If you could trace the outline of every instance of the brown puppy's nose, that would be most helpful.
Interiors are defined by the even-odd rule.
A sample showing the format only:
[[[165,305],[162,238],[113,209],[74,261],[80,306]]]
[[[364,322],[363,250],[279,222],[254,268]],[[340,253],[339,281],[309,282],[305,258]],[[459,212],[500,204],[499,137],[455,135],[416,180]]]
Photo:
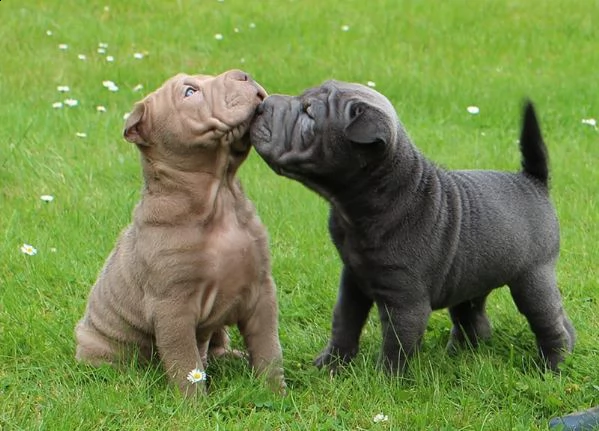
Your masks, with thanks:
[[[250,79],[249,75],[246,73],[240,70],[232,70],[231,72],[230,70],[228,77],[231,79],[239,81],[249,81]]]

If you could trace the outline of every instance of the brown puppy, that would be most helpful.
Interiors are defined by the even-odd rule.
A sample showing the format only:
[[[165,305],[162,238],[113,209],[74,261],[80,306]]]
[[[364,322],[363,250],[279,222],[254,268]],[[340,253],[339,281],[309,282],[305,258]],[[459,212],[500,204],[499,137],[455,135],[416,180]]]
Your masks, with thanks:
[[[237,169],[249,152],[248,126],[257,106],[266,96],[265,90],[244,72],[232,70],[215,77],[178,75],[168,80],[157,90],[136,104],[126,122],[124,137],[139,147],[145,185],[140,202],[133,212],[133,222],[123,231],[91,291],[84,318],[76,325],[77,359],[95,365],[106,363],[116,364],[128,359],[135,352],[147,360],[156,349],[170,379],[189,397],[206,387],[189,374],[194,370],[200,377],[205,367],[209,345],[215,353],[221,354],[229,348],[225,325],[237,324],[247,347],[251,364],[258,374],[266,373],[274,390],[284,390],[281,349],[278,337],[278,312],[275,287],[271,274],[266,232],[235,176]]]

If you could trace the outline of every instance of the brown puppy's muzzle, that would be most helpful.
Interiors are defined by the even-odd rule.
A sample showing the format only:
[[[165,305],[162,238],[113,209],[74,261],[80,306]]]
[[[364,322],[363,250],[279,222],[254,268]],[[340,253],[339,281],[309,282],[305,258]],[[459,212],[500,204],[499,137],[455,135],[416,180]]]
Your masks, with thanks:
[[[262,101],[267,97],[267,94],[263,87],[258,84],[249,74],[240,70],[232,70],[226,73],[225,78],[231,80],[247,82],[253,85],[256,89],[258,98]]]

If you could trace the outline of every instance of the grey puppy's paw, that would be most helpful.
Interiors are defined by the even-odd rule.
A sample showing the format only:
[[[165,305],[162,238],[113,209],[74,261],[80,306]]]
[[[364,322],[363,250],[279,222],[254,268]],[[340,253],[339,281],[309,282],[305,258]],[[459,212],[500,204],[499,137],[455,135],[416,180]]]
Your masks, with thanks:
[[[339,369],[350,362],[357,354],[357,348],[349,349],[343,349],[329,344],[313,361],[314,365],[320,369],[327,367],[332,373],[337,373]]]
[[[568,352],[572,352],[576,338],[576,332],[570,320],[565,316],[563,316],[561,326],[565,329],[561,338],[556,339],[541,340],[538,345],[540,354],[544,361],[546,366],[551,370],[560,373],[560,365],[564,360]]]

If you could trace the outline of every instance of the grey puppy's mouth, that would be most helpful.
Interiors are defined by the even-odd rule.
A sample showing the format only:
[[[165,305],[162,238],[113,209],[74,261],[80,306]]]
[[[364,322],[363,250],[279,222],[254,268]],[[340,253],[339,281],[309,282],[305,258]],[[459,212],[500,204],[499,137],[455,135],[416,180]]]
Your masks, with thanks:
[[[271,95],[258,106],[250,127],[250,140],[251,144],[259,155],[269,166],[273,171],[279,175],[301,181],[304,176],[303,168],[306,162],[304,152],[294,146],[292,134],[298,130],[294,127],[290,127],[289,124],[297,124],[295,100],[291,96],[279,95]]]
[[[265,117],[266,115],[263,101],[256,108],[256,113],[254,114],[254,118],[250,127],[250,133],[252,145],[258,143],[262,145],[266,143],[270,143],[272,139],[272,131],[270,127],[268,127],[268,122]]]
[[[264,102],[261,102],[256,109],[254,117],[250,125],[249,132],[251,143],[256,149],[259,152],[271,143],[272,137],[272,131],[268,124],[265,114]]]

